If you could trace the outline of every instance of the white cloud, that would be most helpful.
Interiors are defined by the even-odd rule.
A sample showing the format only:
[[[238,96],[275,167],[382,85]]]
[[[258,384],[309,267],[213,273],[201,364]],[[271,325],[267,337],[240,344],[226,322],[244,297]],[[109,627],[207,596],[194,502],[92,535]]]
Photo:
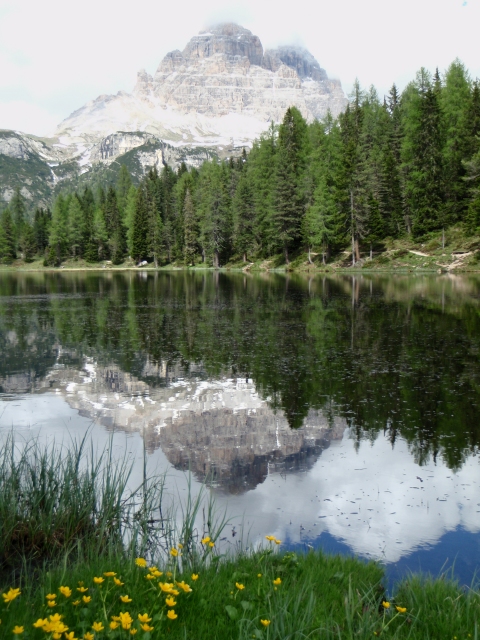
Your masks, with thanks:
[[[480,21],[479,3],[462,4],[462,0],[405,0],[401,3],[384,0],[349,0],[339,3],[298,0],[293,7],[261,0],[247,0],[226,6],[219,0],[185,0],[181,3],[160,3],[149,0],[138,0],[127,12],[111,0],[86,0],[79,6],[56,0],[20,0],[5,5],[0,15],[0,63],[2,70],[2,84],[0,88],[0,126],[4,126],[2,101],[17,100],[20,93],[31,106],[40,106],[59,120],[68,116],[70,112],[101,93],[115,93],[121,89],[129,91],[134,87],[137,70],[144,67],[152,73],[166,52],[175,48],[182,49],[191,36],[210,23],[227,20],[238,21],[258,35],[265,47],[291,41],[303,42],[329,74],[340,79],[347,91],[357,75],[364,86],[375,84],[382,96],[395,81],[402,87],[421,66],[443,69],[458,56],[475,76],[480,76],[477,27]],[[34,133],[40,133],[41,119],[34,119],[32,110],[31,126],[23,127]]]

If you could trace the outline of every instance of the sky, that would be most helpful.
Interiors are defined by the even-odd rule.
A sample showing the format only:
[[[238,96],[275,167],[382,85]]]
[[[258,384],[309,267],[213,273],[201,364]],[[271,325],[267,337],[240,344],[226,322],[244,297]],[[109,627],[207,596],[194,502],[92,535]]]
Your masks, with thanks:
[[[183,49],[190,38],[202,29],[218,22],[235,21],[259,36],[264,48],[292,43],[304,46],[313,54],[329,76],[340,79],[347,93],[357,77],[363,87],[374,85],[382,97],[394,82],[402,89],[422,65],[433,72],[437,66],[442,73],[456,57],[463,62],[473,78],[480,76],[478,29],[480,22],[480,0],[342,0],[298,0],[294,2],[261,0],[244,0],[240,3],[221,0],[184,0],[177,2],[138,0],[134,3],[120,3],[109,0],[84,0],[80,3],[67,3],[63,0],[0,0],[0,128],[13,129],[41,136],[50,134],[61,121],[82,105],[100,95],[133,90],[137,71],[144,68],[153,75],[164,54],[174,49]]]

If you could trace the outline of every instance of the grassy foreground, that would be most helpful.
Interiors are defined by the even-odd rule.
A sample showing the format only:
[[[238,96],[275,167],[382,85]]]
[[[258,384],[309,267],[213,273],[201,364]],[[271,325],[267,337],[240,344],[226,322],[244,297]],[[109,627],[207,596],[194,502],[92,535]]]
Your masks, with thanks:
[[[272,534],[256,549],[231,555],[222,554],[221,533],[226,521],[215,516],[214,507],[204,493],[183,503],[181,521],[170,507],[163,509],[164,493],[162,478],[145,478],[140,488],[128,490],[128,466],[105,455],[95,456],[83,442],[64,451],[54,446],[44,450],[37,442],[18,444],[10,437],[0,448],[0,638],[72,640],[123,639],[135,637],[145,640],[167,637],[199,640],[321,638],[404,638],[421,639],[479,638],[480,594],[476,589],[465,589],[447,578],[431,579],[414,576],[396,586],[394,593],[388,594],[383,587],[384,571],[377,563],[313,552],[300,555],[282,551],[282,544]],[[197,524],[204,507],[206,516],[203,526]]]

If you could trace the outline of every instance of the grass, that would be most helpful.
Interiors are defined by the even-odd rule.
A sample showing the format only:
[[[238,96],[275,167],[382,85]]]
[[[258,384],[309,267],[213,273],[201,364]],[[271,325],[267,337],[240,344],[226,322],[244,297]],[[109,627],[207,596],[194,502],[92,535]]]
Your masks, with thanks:
[[[165,507],[163,478],[145,476],[139,488],[128,489],[130,469],[125,459],[115,462],[108,453],[96,456],[84,441],[67,447],[41,447],[36,441],[25,444],[8,437],[1,449],[0,466],[1,533],[0,544],[4,570],[0,577],[0,638],[72,640],[106,638],[156,638],[221,640],[254,638],[268,640],[316,638],[345,639],[382,637],[419,639],[479,638],[480,594],[474,589],[464,589],[447,577],[436,579],[413,576],[397,585],[393,594],[387,595],[383,586],[384,570],[378,563],[314,552],[303,554],[282,551],[282,545],[273,535],[257,547],[227,555],[223,552],[220,537],[226,522],[215,510],[215,504],[203,491],[195,498],[191,489],[180,513]],[[204,522],[199,526],[199,515],[204,512]]]

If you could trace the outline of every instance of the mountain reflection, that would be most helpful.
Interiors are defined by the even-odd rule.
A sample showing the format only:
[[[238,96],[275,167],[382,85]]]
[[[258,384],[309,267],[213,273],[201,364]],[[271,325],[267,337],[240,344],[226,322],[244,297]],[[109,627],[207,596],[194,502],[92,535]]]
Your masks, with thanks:
[[[218,486],[237,494],[262,482],[272,467],[307,468],[347,426],[358,443],[385,431],[392,444],[402,435],[417,463],[434,462],[440,455],[451,469],[459,469],[468,455],[477,452],[480,436],[480,282],[474,278],[444,277],[288,277],[278,274],[249,275],[216,273],[164,272],[155,274],[121,273],[3,274],[0,284],[0,389],[5,395],[59,389],[71,405],[110,428],[144,430],[148,449],[162,448],[174,466],[192,469],[199,478],[212,473]]]

